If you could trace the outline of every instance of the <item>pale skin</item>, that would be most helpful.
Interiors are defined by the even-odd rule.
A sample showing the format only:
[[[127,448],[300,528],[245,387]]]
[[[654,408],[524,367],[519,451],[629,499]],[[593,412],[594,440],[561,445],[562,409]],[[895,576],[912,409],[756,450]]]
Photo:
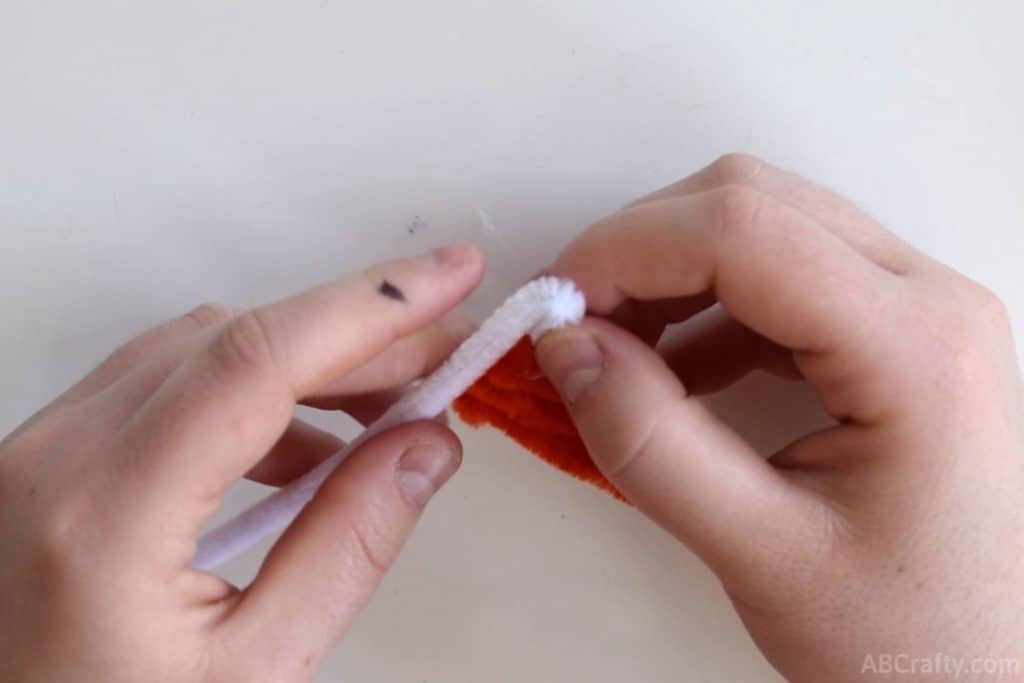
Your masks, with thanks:
[[[595,463],[634,505],[697,554],[716,574],[758,647],[781,673],[793,681],[859,681],[865,654],[897,652],[1024,659],[1024,417],[1020,373],[1005,311],[994,294],[908,246],[840,197],[754,158],[729,156],[597,223],[573,241],[547,270],[574,280],[586,294],[591,315],[583,324],[547,334],[538,345],[538,360],[564,399]],[[404,425],[369,442],[343,464],[272,550],[252,584],[242,589],[188,567],[198,529],[230,485],[243,476],[279,485],[337,449],[338,439],[292,418],[296,403],[346,411],[367,422],[409,382],[438,364],[471,328],[450,311],[478,283],[484,266],[478,250],[460,245],[419,259],[394,261],[249,312],[209,305],[140,335],[0,443],[0,679],[24,681],[306,681],[370,596],[431,496],[455,472],[462,454],[457,437],[438,421]],[[722,388],[757,369],[808,383],[837,425],[796,440],[766,461],[692,397]],[[666,327],[710,308],[698,327],[657,343]],[[384,281],[400,289],[403,301],[380,291]]]

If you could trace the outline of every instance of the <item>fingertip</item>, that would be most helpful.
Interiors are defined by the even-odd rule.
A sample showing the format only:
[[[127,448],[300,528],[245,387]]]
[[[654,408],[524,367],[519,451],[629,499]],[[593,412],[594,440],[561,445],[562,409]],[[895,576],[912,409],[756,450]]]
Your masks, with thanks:
[[[392,481],[394,488],[405,501],[417,509],[422,508],[459,468],[462,458],[462,444],[456,434],[446,425],[434,420],[424,420],[398,426],[375,437],[362,446],[351,469],[361,469],[361,465],[371,468],[380,468],[382,479],[378,480],[383,485],[384,470]]]
[[[467,275],[477,281],[482,276],[485,264],[485,258],[482,251],[474,244],[467,242],[457,242],[434,249],[419,259],[446,273],[463,275]]]
[[[606,231],[601,226],[609,221],[607,217],[578,236],[564,248],[553,263],[546,269],[546,273],[558,277],[571,280],[584,295],[586,299],[588,311],[600,315],[608,315],[627,298],[617,285],[619,253],[612,250],[606,245]]]
[[[322,656],[360,610],[398,554],[417,521],[424,505],[459,467],[462,452],[461,443],[453,431],[429,419],[397,426],[366,441],[333,472],[269,553],[252,585],[244,592],[229,621],[228,638],[258,639],[261,647],[253,654],[268,667],[289,665],[288,653],[299,650]],[[279,675],[273,680],[290,680],[292,676]]]
[[[433,496],[453,475],[461,463],[461,448],[446,439],[426,442],[416,442],[404,451],[399,459],[394,476],[395,486],[408,503],[418,508],[425,506]]]
[[[381,452],[385,451],[393,455],[387,459],[393,462],[398,460],[403,452],[421,443],[435,443],[440,447],[450,451],[461,461],[462,447],[460,439],[439,417],[434,419],[419,420],[399,425],[376,435],[364,443],[352,457],[353,460],[365,458],[379,460]]]
[[[476,245],[466,242],[459,242],[436,249],[428,256],[450,282],[457,283],[456,287],[459,293],[457,302],[464,298],[477,287],[482,280],[485,270],[485,258],[483,253]],[[471,330],[469,318],[455,313],[453,319],[449,321],[456,333],[472,332],[475,326]]]
[[[427,319],[422,319],[418,315],[408,316],[409,322],[417,318],[423,324],[437,320],[443,314],[449,311],[478,285],[483,276],[484,258],[479,248],[469,243],[452,243],[411,257],[405,256],[368,266],[358,279],[363,285],[368,281],[376,295],[393,302],[393,310],[404,308],[408,311],[427,313]],[[380,298],[370,297],[370,301],[380,302]]]

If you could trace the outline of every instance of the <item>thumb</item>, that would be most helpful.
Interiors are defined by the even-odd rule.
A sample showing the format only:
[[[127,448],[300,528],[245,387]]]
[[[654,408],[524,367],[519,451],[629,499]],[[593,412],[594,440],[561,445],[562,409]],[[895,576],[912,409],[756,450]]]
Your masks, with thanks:
[[[751,446],[709,412],[701,403],[690,397],[658,353],[625,330],[603,320],[589,318],[580,325],[550,332],[541,339],[536,348],[539,365],[561,394],[586,447],[598,468],[632,503],[692,549],[728,584],[744,580],[747,567],[764,567],[763,562],[777,562],[782,554],[789,554],[802,529],[808,528],[807,509],[811,493],[793,484],[755,452]]]
[[[357,615],[399,553],[429,498],[456,470],[461,460],[461,444],[450,430],[436,422],[424,421],[399,426],[368,441],[337,468],[269,553],[255,580],[242,594],[238,605],[224,625],[223,637],[232,641],[220,650],[244,654],[259,673],[273,672],[273,680],[295,680],[311,672]]]

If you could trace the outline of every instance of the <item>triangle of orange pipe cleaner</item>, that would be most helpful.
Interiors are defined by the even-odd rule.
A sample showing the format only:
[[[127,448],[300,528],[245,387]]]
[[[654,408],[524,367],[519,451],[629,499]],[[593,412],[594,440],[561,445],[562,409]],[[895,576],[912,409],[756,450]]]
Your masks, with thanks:
[[[557,468],[599,488],[621,500],[625,500],[621,494],[600,472],[592,461],[557,392],[543,374],[536,362],[533,344],[526,336],[452,404],[453,408],[462,420],[472,426],[490,425],[496,427],[524,447]]]

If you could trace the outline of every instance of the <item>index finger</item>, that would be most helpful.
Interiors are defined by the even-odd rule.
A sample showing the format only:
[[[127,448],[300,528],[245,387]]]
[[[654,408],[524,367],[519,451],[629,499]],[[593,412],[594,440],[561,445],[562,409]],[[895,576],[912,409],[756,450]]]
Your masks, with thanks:
[[[767,194],[807,215],[869,259],[894,273],[903,274],[918,269],[925,257],[863,212],[860,208],[831,190],[755,157],[742,154],[727,154],[703,169],[635,201],[632,205],[707,191],[729,185],[743,185]]]
[[[182,498],[199,496],[207,505],[200,516],[211,513],[223,491],[258,461],[287,427],[297,400],[316,394],[331,382],[360,366],[394,342],[436,320],[469,293],[482,277],[482,257],[476,248],[464,245],[446,248],[425,257],[392,261],[239,315],[215,332],[197,354],[183,363],[141,408],[120,440],[120,458],[130,460],[129,480],[121,484],[149,502],[137,505],[166,513],[168,504],[180,507]],[[193,534],[197,521],[187,518],[185,533]]]
[[[573,279],[586,296],[591,311],[605,315],[627,299],[649,300],[688,296],[711,291],[733,317],[756,332],[795,352],[797,361],[808,380],[823,386],[835,372],[878,371],[881,358],[878,350],[886,331],[879,321],[891,313],[900,293],[900,279],[858,253],[841,239],[789,205],[749,187],[729,185],[709,191],[632,206],[600,222],[574,241],[559,257],[549,272]],[[834,406],[839,413],[854,409],[850,406]],[[839,358],[843,363],[821,363]]]

